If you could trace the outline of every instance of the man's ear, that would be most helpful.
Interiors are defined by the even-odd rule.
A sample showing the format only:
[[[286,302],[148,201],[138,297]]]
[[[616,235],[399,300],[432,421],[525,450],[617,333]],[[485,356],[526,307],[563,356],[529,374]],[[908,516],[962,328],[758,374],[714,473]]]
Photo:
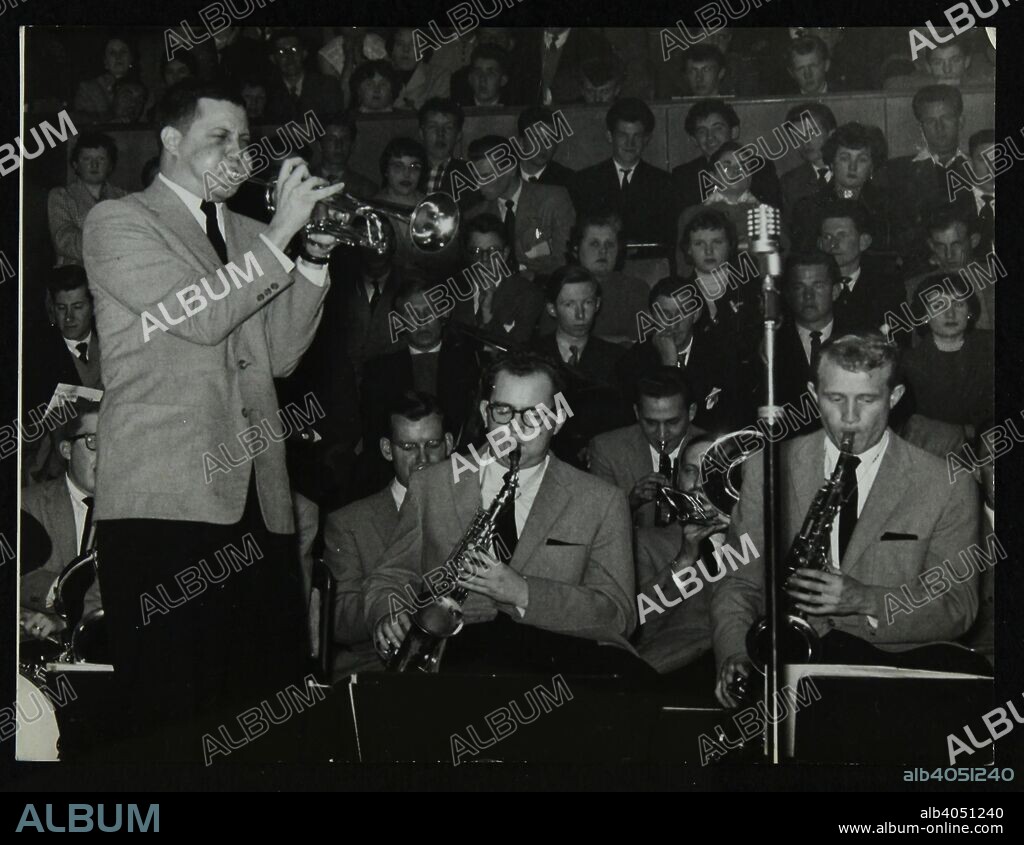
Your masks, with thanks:
[[[483,422],[485,431],[488,423],[488,413],[487,408],[488,402],[485,400],[481,400],[479,404],[479,412]]]
[[[499,89],[504,88],[508,84],[509,78],[506,74],[503,73],[499,85]]]
[[[871,246],[873,239],[871,235],[867,233],[860,234],[858,240],[861,252],[867,251]]]
[[[602,305],[602,298],[597,296],[596,300],[595,313],[600,313]]]
[[[972,250],[977,248],[980,242],[981,234],[977,232],[970,234],[969,239],[972,249]]]
[[[173,154],[177,155],[178,148],[183,135],[179,130],[172,126],[166,126],[161,129],[159,137],[164,148]]]
[[[70,461],[72,444],[70,440],[62,440],[58,446],[59,453],[64,460]]]
[[[965,56],[965,63],[964,65],[965,71],[971,66],[972,56],[969,54]],[[963,119],[961,115],[961,128]]]
[[[889,405],[890,409],[894,408],[903,396],[907,387],[903,384],[900,384],[893,388],[890,394]]]
[[[452,453],[454,449],[454,442],[453,435],[447,431],[444,436],[445,441],[446,445],[445,458],[449,457]]]
[[[735,126],[730,131],[730,139],[734,141],[738,139],[740,130],[740,126]]]
[[[834,302],[838,300],[841,295],[842,291],[842,283],[838,284],[832,284],[832,301]]]
[[[638,423],[640,419],[640,413],[638,405],[634,403],[632,407],[633,408],[634,416]]]
[[[549,316],[553,318],[557,318],[557,313],[555,305],[549,302],[544,305]]]
[[[613,139],[612,132],[608,130],[606,130],[606,139],[609,144],[611,144]]]
[[[814,385],[812,381],[808,381],[806,385],[808,393],[812,396],[816,404],[819,404],[818,394]]]
[[[688,415],[689,422],[692,422],[694,420],[697,410],[697,402],[690,403]]]
[[[382,455],[387,462],[393,462],[393,455],[391,442],[389,438],[385,437],[381,437],[379,441],[379,448]]]

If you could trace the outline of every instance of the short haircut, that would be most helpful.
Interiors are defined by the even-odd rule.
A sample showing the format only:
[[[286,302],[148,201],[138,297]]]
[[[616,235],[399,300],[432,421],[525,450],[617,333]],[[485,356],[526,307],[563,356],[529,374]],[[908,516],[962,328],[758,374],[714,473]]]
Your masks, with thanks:
[[[829,51],[827,46],[821,38],[815,35],[808,35],[803,37],[790,41],[787,48],[787,63],[791,64],[794,57],[815,53],[824,61],[829,60]]]
[[[554,113],[550,108],[543,106],[528,106],[521,111],[517,119],[517,134],[525,137],[527,133],[527,129],[535,126],[538,122],[542,122],[554,135]],[[534,129],[535,133],[540,134],[542,130]]]
[[[99,414],[100,403],[83,397],[78,397],[67,404],[73,409],[73,413],[61,426],[57,433],[56,443],[70,440],[80,433],[83,423],[83,419],[87,414]]]
[[[968,144],[969,149],[969,153],[972,157],[980,147],[993,145],[995,142],[995,134],[993,129],[983,129],[974,133],[970,136]]]
[[[449,98],[433,97],[426,100],[419,109],[417,113],[418,124],[421,128],[429,115],[433,113],[449,115],[454,118],[457,130],[461,132],[466,118],[461,107],[457,102]]]
[[[691,62],[696,63],[715,62],[720,70],[725,69],[727,65],[726,57],[719,48],[713,45],[703,44],[697,44],[685,51],[684,56],[684,67]]]
[[[812,373],[812,383],[818,388],[821,363],[827,360],[850,372],[869,372],[884,366],[890,366],[888,385],[890,390],[902,382],[899,350],[897,346],[888,342],[880,332],[867,332],[855,334],[848,334],[838,338],[823,346]]]
[[[299,43],[300,48],[305,49],[307,46],[304,39],[299,31],[295,29],[285,28],[278,29],[276,28],[271,28],[269,34],[266,44],[269,51],[273,53],[276,42],[286,39],[296,39]]]
[[[82,133],[77,137],[71,152],[71,163],[77,163],[80,155],[85,149],[97,149],[101,148],[106,152],[112,168],[116,165],[118,154],[117,144],[112,137],[105,133],[89,131]]]
[[[936,50],[952,47],[957,47],[963,56],[968,56],[971,52],[965,39],[955,35],[954,30],[950,27],[940,27],[935,28],[936,42],[933,47],[925,47],[926,57]],[[941,42],[937,39],[946,37],[945,42]]]
[[[695,214],[683,229],[681,240],[684,250],[689,244],[690,237],[694,232],[703,230],[724,231],[729,245],[729,252],[730,258],[735,252],[738,245],[738,238],[735,224],[727,215],[718,209],[706,208]]]
[[[508,246],[504,222],[494,214],[482,213],[462,224],[462,231],[463,243],[468,245],[472,234],[488,234],[497,236],[501,239],[503,246]]]
[[[634,393],[635,403],[639,406],[643,397],[657,398],[669,398],[678,395],[682,398],[684,413],[690,402],[690,391],[686,376],[682,370],[676,367],[666,366],[660,366],[644,372],[638,380]]]
[[[226,101],[245,109],[245,102],[238,87],[233,82],[220,80],[205,82],[191,78],[187,78],[171,86],[164,95],[158,107],[157,130],[170,125],[183,133],[187,132],[195,117],[199,100],[205,98],[213,100]]]
[[[856,200],[834,198],[826,202],[818,214],[819,226],[827,219],[844,218],[852,221],[859,234],[873,234],[873,222],[865,206]]]
[[[739,116],[731,106],[721,99],[703,99],[694,104],[687,113],[684,124],[686,132],[691,136],[695,136],[697,122],[715,115],[722,117],[731,129],[738,128],[740,124]]]
[[[686,282],[680,276],[673,275],[662,278],[654,284],[649,292],[648,301],[648,306],[653,310],[655,303],[658,298],[662,298],[675,299],[675,295],[681,291],[688,285],[696,289],[691,282]]]
[[[834,113],[827,105],[816,102],[806,102],[795,105],[788,110],[786,116],[786,121],[792,124],[802,126],[802,116],[805,112],[809,112],[820,129],[826,134],[833,132],[837,129],[837,123]]]
[[[956,225],[961,225],[970,233],[972,225],[972,216],[964,208],[944,203],[933,206],[926,214],[925,219],[926,232],[929,237],[936,232],[942,232]]]
[[[484,60],[491,60],[497,62],[500,68],[502,73],[507,75],[510,69],[508,53],[500,47],[494,44],[484,43],[475,47],[471,55],[469,65],[472,68],[477,59]]]
[[[620,122],[635,123],[641,123],[646,134],[652,133],[655,126],[655,116],[645,102],[638,98],[627,97],[616,100],[607,111],[606,118],[606,126],[609,132],[615,132],[617,126]]]
[[[926,106],[938,104],[946,104],[959,117],[963,112],[963,101],[961,93],[957,87],[945,84],[934,84],[922,87],[915,93],[912,103],[912,108],[915,117],[919,122],[922,118],[922,111]]]
[[[72,291],[84,286],[88,291],[88,280],[85,268],[79,265],[70,264],[52,268],[47,279],[47,290],[53,296],[60,292]]]
[[[571,230],[569,238],[569,246],[578,249],[583,239],[586,229],[590,227],[604,226],[611,227],[616,233],[620,255],[624,248],[624,224],[622,216],[616,211],[607,208],[584,211],[576,220]]]
[[[416,31],[413,27],[405,26],[396,26],[388,30],[385,35],[385,46],[386,52],[390,55],[394,48],[397,35],[404,30]]]
[[[168,59],[165,55],[161,61],[161,76],[168,65],[173,62],[177,62],[183,65],[189,69],[192,76],[198,75],[198,70],[195,59],[192,57],[191,53],[182,51],[173,57]]]
[[[423,145],[414,139],[403,136],[399,136],[390,140],[385,146],[380,157],[379,164],[381,176],[385,177],[392,159],[404,157],[413,157],[418,159],[424,169],[427,165],[427,155]]]
[[[352,74],[349,81],[349,85],[352,103],[358,105],[359,101],[358,94],[359,87],[366,81],[378,75],[387,80],[390,86],[392,98],[396,97],[401,88],[401,83],[397,73],[389,62],[385,60],[371,60],[359,65]]]
[[[401,417],[412,422],[416,422],[436,414],[443,421],[444,415],[435,397],[422,391],[408,390],[400,394],[387,407],[387,418],[389,422],[388,439],[394,439],[394,417]]]
[[[817,249],[807,250],[807,251],[791,253],[787,258],[784,267],[783,284],[789,286],[795,275],[795,269],[800,266],[821,266],[826,267],[827,277],[833,286],[842,283],[841,271],[834,256]]]
[[[407,303],[416,296],[422,294],[438,286],[437,279],[433,274],[421,267],[414,265],[406,265],[400,269],[398,284],[393,299],[396,308],[400,304]]]
[[[539,373],[546,375],[552,383],[552,392],[555,397],[564,390],[564,383],[559,368],[548,358],[536,352],[516,350],[500,356],[488,367],[483,376],[484,398],[488,400],[493,393],[498,375],[503,372],[516,377],[523,377]]]
[[[582,267],[574,265],[568,265],[560,268],[550,275],[545,284],[545,295],[546,301],[552,304],[556,304],[559,295],[563,287],[570,284],[590,283],[594,286],[595,296],[600,297],[602,293],[600,284],[591,272]]]
[[[927,324],[930,314],[924,296],[929,290],[938,289],[958,301],[966,301],[969,316],[967,327],[968,332],[974,329],[981,313],[981,302],[970,280],[955,273],[940,271],[935,271],[924,276],[917,284],[911,298],[910,307],[918,334],[925,335],[930,330]]]
[[[492,134],[483,136],[472,141],[468,146],[467,155],[468,159],[472,161],[479,161],[485,159],[488,153],[497,148],[503,146],[508,146],[508,140],[501,136]]]
[[[357,123],[352,112],[346,110],[332,113],[328,115],[323,124],[325,128],[335,126],[345,128],[349,133],[353,141],[357,138]]]
[[[871,155],[873,167],[876,173],[887,160],[887,144],[885,138],[880,129],[874,126],[865,125],[858,122],[849,122],[838,127],[826,142],[823,148],[823,158],[830,166],[834,166],[835,157],[840,147],[853,150],[867,150]]]
[[[598,87],[617,81],[622,82],[622,70],[620,64],[613,56],[596,56],[583,60],[580,65],[580,73],[583,79],[593,86]]]

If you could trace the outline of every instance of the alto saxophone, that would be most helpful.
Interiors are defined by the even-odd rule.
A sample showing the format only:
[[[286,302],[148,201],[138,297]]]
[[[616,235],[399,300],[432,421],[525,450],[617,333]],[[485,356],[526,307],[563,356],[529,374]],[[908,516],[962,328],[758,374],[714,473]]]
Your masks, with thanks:
[[[844,481],[850,470],[854,433],[844,432],[840,446],[840,455],[833,473],[816,494],[803,523],[784,562],[781,586],[800,568],[824,571],[831,569],[831,532],[835,518],[841,506]],[[815,662],[820,652],[820,639],[804,613],[795,607],[792,599],[784,593],[782,599],[786,604],[785,624],[780,634],[780,660],[785,663],[802,663]],[[754,665],[761,669],[766,665],[770,644],[768,618],[762,617],[749,629],[746,642],[748,653]]]
[[[404,672],[411,669],[428,673],[437,673],[444,645],[448,638],[459,633],[463,625],[462,607],[470,592],[464,587],[457,585],[445,595],[436,595],[427,589],[419,595],[418,608],[412,617],[412,625],[398,650],[387,660],[386,669],[390,672]],[[517,444],[510,456],[509,467],[504,476],[501,489],[487,508],[480,508],[445,561],[444,568],[454,575],[461,575],[467,572],[464,563],[475,549],[487,549],[492,544],[499,516],[505,507],[513,507],[518,483],[521,445]]]

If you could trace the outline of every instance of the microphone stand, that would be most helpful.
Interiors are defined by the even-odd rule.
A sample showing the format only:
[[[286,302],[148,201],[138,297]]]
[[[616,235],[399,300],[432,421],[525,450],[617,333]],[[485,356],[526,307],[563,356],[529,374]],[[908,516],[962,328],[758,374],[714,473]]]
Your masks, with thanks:
[[[772,713],[777,712],[780,687],[780,635],[783,628],[784,603],[779,600],[779,578],[781,511],[780,491],[781,487],[778,441],[781,437],[781,409],[776,402],[776,345],[776,333],[781,321],[781,301],[773,280],[781,274],[781,261],[778,251],[778,210],[763,204],[748,212],[748,230],[753,251],[758,257],[762,274],[763,342],[766,365],[764,383],[765,404],[758,409],[758,415],[768,436],[763,451],[763,509],[765,576],[765,613],[769,626],[769,651],[764,674],[764,695],[766,722],[764,753],[767,763],[776,764],[780,762],[780,720],[772,718]]]

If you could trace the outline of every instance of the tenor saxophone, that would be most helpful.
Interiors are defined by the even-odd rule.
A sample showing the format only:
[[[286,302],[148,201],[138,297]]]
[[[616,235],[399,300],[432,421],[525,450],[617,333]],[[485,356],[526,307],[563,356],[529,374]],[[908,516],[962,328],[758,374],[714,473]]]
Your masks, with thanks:
[[[385,664],[388,672],[405,672],[411,669],[427,673],[436,673],[439,668],[445,642],[460,631],[463,625],[462,607],[470,592],[464,587],[457,584],[452,590],[442,595],[436,595],[428,590],[419,595],[418,608],[412,617],[412,626],[398,649]],[[521,445],[517,444],[510,456],[509,467],[504,476],[502,487],[488,507],[479,509],[445,561],[444,569],[456,576],[466,573],[465,561],[475,549],[488,549],[493,541],[498,518],[505,507],[513,507],[518,483]]]

